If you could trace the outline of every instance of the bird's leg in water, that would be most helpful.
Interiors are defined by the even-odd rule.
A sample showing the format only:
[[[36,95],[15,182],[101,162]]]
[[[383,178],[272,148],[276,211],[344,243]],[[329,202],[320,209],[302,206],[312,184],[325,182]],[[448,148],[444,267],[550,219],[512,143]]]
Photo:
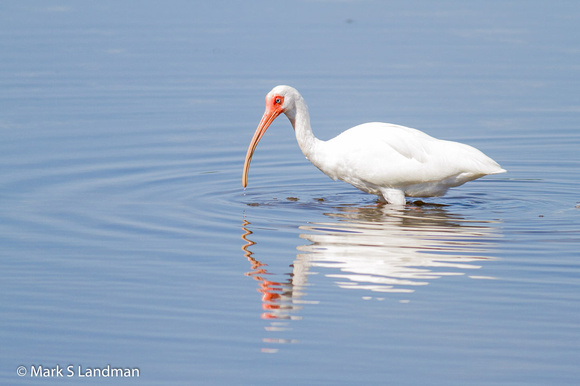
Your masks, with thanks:
[[[398,189],[386,188],[382,188],[381,192],[384,198],[389,204],[398,205],[405,205],[406,203],[404,192]]]

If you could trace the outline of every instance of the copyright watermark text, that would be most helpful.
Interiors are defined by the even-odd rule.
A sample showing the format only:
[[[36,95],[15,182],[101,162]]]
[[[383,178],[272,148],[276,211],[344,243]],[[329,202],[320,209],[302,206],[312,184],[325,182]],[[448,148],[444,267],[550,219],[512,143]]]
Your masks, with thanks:
[[[82,378],[86,377],[89,378],[93,377],[100,378],[136,378],[140,377],[140,369],[137,367],[124,367],[107,365],[102,367],[84,367],[81,365],[70,364],[62,367],[59,363],[53,366],[46,366],[41,364],[28,366],[22,365],[18,366],[16,370],[17,375],[21,377],[50,378],[66,378],[77,377]]]

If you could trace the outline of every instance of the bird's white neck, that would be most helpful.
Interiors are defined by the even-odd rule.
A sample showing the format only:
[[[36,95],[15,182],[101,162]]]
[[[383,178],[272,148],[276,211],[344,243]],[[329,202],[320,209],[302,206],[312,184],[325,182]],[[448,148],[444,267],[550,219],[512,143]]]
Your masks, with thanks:
[[[293,126],[298,144],[306,158],[313,161],[312,157],[315,154],[314,149],[321,141],[314,136],[310,123],[308,108],[303,98],[300,96],[296,101],[294,108],[286,111],[285,113]]]

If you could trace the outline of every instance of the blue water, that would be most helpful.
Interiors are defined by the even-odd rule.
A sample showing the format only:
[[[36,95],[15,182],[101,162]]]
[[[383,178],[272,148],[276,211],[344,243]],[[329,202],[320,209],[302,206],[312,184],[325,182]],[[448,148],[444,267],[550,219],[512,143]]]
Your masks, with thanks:
[[[99,384],[180,385],[282,384],[513,385],[574,385],[580,377],[580,95],[579,5],[573,2],[509,1],[500,3],[331,1],[277,2],[117,2],[31,1],[0,4],[0,384],[81,384],[88,368],[139,368],[139,377],[98,377],[90,380]],[[346,184],[331,181],[303,158],[286,117],[277,119],[255,152],[246,191],[240,186],[245,151],[262,114],[265,94],[278,83],[298,87],[309,105],[315,134],[325,140],[352,126],[369,121],[385,121],[417,128],[439,138],[471,143],[499,162],[509,173],[486,177],[450,191],[448,195],[394,210]],[[39,377],[30,375],[38,368],[64,368],[63,376]]]

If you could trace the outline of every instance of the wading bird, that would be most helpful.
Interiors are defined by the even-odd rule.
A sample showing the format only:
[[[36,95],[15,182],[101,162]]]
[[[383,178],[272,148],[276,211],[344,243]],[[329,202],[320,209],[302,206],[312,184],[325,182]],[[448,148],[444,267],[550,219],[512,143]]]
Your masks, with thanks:
[[[247,187],[247,178],[251,160],[258,143],[274,119],[283,112],[288,117],[294,129],[298,144],[304,155],[320,170],[334,180],[342,180],[365,192],[376,195],[382,200],[395,205],[406,205],[405,196],[414,197],[431,197],[444,195],[449,188],[459,186],[467,182],[487,175],[506,172],[496,162],[477,149],[468,145],[456,142],[436,139],[418,130],[393,124],[375,122],[358,125],[327,141],[318,140],[312,132],[307,104],[297,90],[289,86],[280,85],[273,88],[266,96],[266,109],[248,148],[243,171],[243,187]]]

